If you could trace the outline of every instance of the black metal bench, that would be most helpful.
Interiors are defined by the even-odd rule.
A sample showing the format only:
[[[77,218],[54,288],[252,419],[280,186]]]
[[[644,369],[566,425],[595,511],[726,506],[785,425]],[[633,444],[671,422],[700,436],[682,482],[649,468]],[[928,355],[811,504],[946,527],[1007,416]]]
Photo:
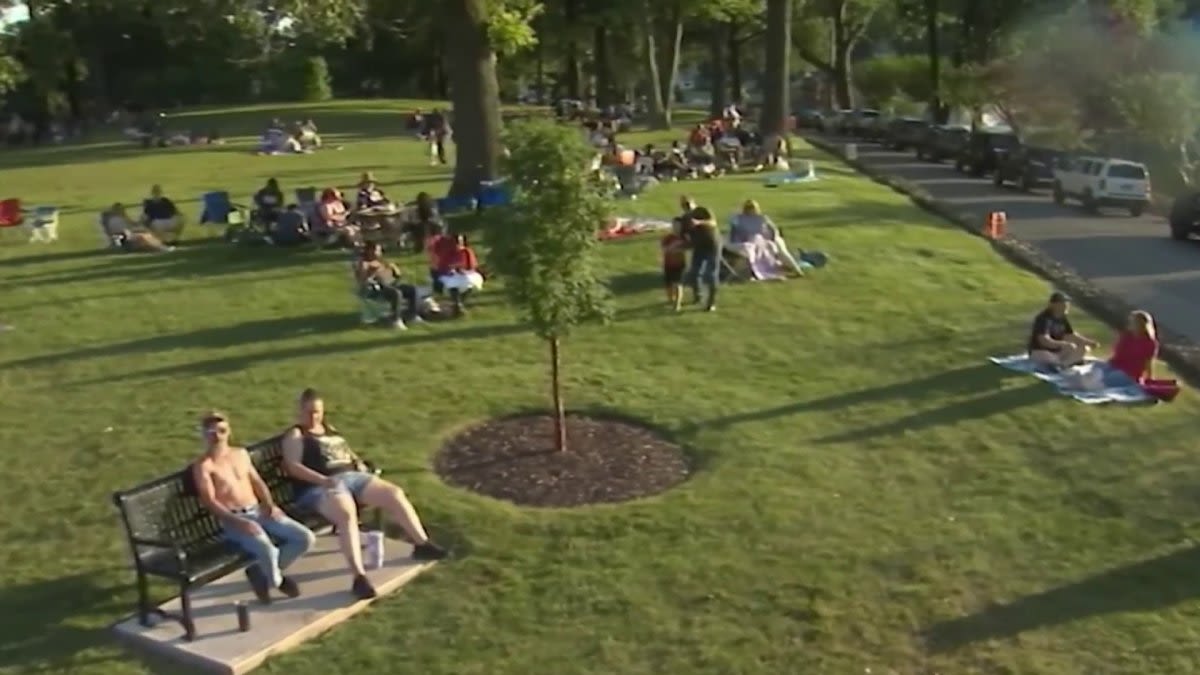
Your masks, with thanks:
[[[188,642],[196,637],[190,602],[190,591],[249,565],[251,558],[223,540],[221,523],[199,502],[190,467],[132,488],[114,493],[112,499],[119,512],[131,550],[137,581],[139,622],[150,627],[152,614],[181,623]],[[294,486],[282,466],[282,434],[251,445],[247,449],[256,468],[269,488],[276,503],[289,515],[315,531],[330,526],[319,514],[296,508]],[[180,615],[160,610],[152,600],[149,588],[149,576],[175,581],[179,589]],[[377,528],[382,524],[378,511],[374,522]],[[368,469],[377,475],[379,471],[368,464]]]

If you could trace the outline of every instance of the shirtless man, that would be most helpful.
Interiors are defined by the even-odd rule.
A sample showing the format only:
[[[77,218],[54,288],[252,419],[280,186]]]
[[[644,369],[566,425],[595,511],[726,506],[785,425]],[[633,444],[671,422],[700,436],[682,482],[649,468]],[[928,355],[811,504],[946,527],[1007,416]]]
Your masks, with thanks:
[[[201,430],[206,449],[205,454],[193,464],[192,471],[199,498],[206,508],[221,521],[226,539],[252,556],[255,562],[245,570],[257,598],[266,605],[271,601],[270,589],[276,588],[289,598],[300,596],[299,585],[281,572],[310,549],[315,541],[315,535],[304,525],[288,517],[273,501],[268,488],[255,468],[246,450],[229,444],[231,430],[225,414],[213,411],[201,418]],[[272,539],[280,542],[277,547]]]

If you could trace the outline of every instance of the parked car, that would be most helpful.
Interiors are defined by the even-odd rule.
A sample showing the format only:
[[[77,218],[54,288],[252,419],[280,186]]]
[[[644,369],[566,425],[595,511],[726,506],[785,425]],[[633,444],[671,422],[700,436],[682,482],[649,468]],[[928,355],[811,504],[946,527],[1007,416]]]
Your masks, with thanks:
[[[804,109],[796,112],[795,116],[797,127],[801,129],[821,129],[824,121],[824,113],[816,109]]]
[[[1193,193],[1182,195],[1173,202],[1168,218],[1171,237],[1177,240],[1185,240],[1194,235],[1200,234],[1200,193]]]
[[[844,134],[846,131],[846,126],[849,116],[853,114],[854,110],[844,109],[832,111],[823,116],[821,129],[824,133],[831,134]]]
[[[996,170],[998,155],[1019,146],[1019,140],[1015,133],[1006,128],[994,129],[975,129],[970,133],[955,162],[955,169],[977,177],[983,176]]]
[[[1102,207],[1109,206],[1127,209],[1132,217],[1140,216],[1150,203],[1151,187],[1149,172],[1144,164],[1113,158],[1080,157],[1062,159],[1056,165],[1054,171],[1053,198],[1056,203],[1063,204],[1068,199],[1078,199],[1088,212],[1096,212]]]
[[[861,109],[853,112],[847,119],[845,132],[849,135],[857,137],[866,137],[870,132],[875,119],[880,116],[879,110]]]
[[[941,125],[933,128],[932,132],[917,149],[917,159],[927,159],[933,162],[939,162],[943,159],[958,156],[964,147],[970,132],[969,128],[963,126],[949,125]]]
[[[1053,185],[1054,176],[1054,165],[1059,155],[1058,151],[1049,148],[1019,145],[1011,150],[998,154],[996,167],[993,177],[994,185],[1000,186],[1007,182],[1015,183],[1021,190],[1028,191],[1034,188]]]
[[[910,147],[917,147],[926,132],[930,127],[929,123],[920,118],[903,117],[892,119],[888,125],[882,141],[884,145],[898,151],[902,151]]]

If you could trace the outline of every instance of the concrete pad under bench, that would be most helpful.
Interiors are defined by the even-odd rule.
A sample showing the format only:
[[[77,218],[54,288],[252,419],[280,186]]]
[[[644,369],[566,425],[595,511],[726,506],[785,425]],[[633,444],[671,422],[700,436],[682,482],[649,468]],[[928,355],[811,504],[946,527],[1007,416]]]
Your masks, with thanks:
[[[373,601],[357,601],[350,593],[351,578],[335,537],[327,534],[318,536],[315,547],[286,572],[300,584],[303,596],[291,600],[276,592],[271,605],[265,606],[257,602],[242,571],[235,572],[193,591],[191,595],[197,637],[192,643],[184,640],[182,626],[177,622],[152,615],[152,627],[143,627],[135,615],[116,624],[113,629],[119,639],[130,647],[193,669],[224,675],[241,675],[259,666],[269,657],[292,648],[341,623],[366,608]],[[385,560],[382,568],[367,572],[381,598],[396,591],[434,563],[412,561],[410,544],[388,538],[385,544]],[[244,601],[250,609],[250,631],[239,632],[234,603]],[[162,610],[179,613],[179,601],[177,597],[161,605]]]

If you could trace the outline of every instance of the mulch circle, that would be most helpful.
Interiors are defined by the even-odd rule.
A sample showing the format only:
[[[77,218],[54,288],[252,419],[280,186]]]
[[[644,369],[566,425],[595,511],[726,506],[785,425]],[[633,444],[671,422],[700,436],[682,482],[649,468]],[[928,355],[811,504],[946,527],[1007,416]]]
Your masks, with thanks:
[[[471,428],[448,440],[434,459],[434,470],[449,484],[520,505],[546,507],[565,507],[622,502],[663,492],[689,478],[690,466],[682,448],[646,427],[625,421],[577,415],[567,416],[567,451],[555,451],[553,415],[539,414],[495,419]]]

